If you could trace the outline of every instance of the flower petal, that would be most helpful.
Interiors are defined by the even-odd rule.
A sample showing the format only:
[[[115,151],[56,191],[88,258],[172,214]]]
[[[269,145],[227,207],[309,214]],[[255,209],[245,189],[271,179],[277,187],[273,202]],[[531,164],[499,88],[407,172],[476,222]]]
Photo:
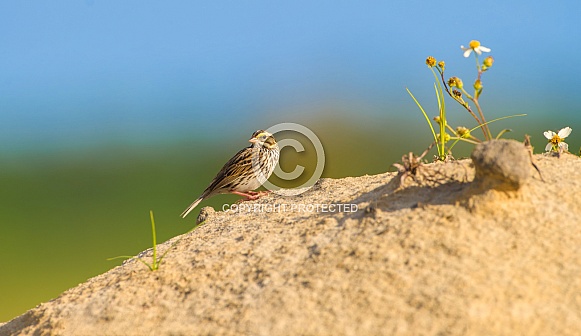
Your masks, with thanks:
[[[469,57],[472,51],[472,49],[467,49],[463,54],[463,56],[467,58],[468,57]]]
[[[545,149],[546,152],[551,151],[552,147],[552,143],[549,142],[546,146]]]
[[[549,130],[550,131],[547,131],[543,133],[546,138],[550,140],[551,139],[553,138],[555,134],[554,132]]]
[[[482,46],[480,46],[479,49],[483,52],[490,52],[491,50],[492,49]]]
[[[565,127],[558,132],[558,136],[561,138],[565,138],[571,134],[572,130],[570,127]]]
[[[568,144],[564,142],[560,142],[559,144],[559,148],[565,151],[568,151]]]

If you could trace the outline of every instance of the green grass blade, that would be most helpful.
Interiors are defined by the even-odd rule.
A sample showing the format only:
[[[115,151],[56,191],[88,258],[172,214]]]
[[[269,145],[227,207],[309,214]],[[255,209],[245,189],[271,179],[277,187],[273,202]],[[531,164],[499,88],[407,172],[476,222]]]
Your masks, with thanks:
[[[526,116],[528,115],[526,114],[516,114],[514,115],[506,116],[494,119],[481,124],[471,129],[470,128],[470,132],[478,128],[484,127],[483,126],[500,120],[517,117]]]
[[[118,256],[105,259],[108,261],[119,259],[130,259],[136,256],[128,256],[124,255],[122,256]]]
[[[494,119],[470,129],[470,133],[471,132],[476,129],[482,127],[483,125],[505,119],[516,117],[526,116],[528,114],[515,114],[517,115],[506,116]],[[450,148],[450,150],[455,146],[458,141],[463,141],[467,140],[465,139],[460,138],[455,140],[449,148]],[[506,129],[499,133],[499,135],[495,138],[497,139],[503,134],[508,131],[512,131],[508,129]],[[465,141],[471,143],[473,143],[469,141]]]
[[[508,132],[512,132],[512,129],[503,129],[496,137],[495,139],[498,140],[503,134]]]
[[[156,235],[156,231],[154,217],[153,212],[154,211],[150,210],[150,218],[152,227],[153,247],[153,260],[152,267],[154,271],[158,268],[157,257],[157,250]]]
[[[445,102],[444,98],[441,94],[441,87],[437,81],[434,85],[434,90],[435,88],[439,108],[440,124],[439,122],[440,130],[440,146],[438,146],[438,154],[441,160],[445,160],[445,145],[446,141],[445,139],[447,122],[446,118],[445,107]]]
[[[136,257],[134,256],[118,256],[109,258],[105,259],[108,261],[119,259],[126,259],[124,260],[130,259]],[[145,265],[151,270],[153,270],[152,266],[148,263],[144,261],[140,258],[136,259]]]
[[[151,265],[140,258],[136,259],[146,266],[152,271],[157,270],[161,264],[163,259],[171,249],[177,245],[184,237],[187,234],[193,231],[206,222],[202,222],[194,226],[173,243],[171,245],[160,257],[158,261],[157,256],[157,244],[155,223],[154,218],[153,211],[150,210],[150,218],[152,226],[153,248],[152,246],[153,256],[153,261]],[[105,259],[109,261],[117,259],[131,259],[137,256],[129,256],[124,255]]]
[[[157,269],[158,268],[154,268],[154,265],[150,264],[139,258],[140,259],[136,259],[139,261],[149,268],[151,272],[152,271],[153,271]]]
[[[429,117],[421,105],[415,97],[407,87],[406,88],[406,89],[408,93],[412,98],[423,114],[430,128],[433,135],[434,141],[435,141],[437,146],[438,146],[438,152],[440,151],[436,134],[430,119]]]

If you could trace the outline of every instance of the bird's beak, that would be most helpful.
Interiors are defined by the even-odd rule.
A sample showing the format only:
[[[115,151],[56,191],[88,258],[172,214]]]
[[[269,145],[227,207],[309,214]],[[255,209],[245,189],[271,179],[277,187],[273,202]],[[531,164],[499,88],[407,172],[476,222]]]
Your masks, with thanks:
[[[249,139],[250,144],[251,143],[255,143],[258,142],[258,139],[256,138],[253,138]]]

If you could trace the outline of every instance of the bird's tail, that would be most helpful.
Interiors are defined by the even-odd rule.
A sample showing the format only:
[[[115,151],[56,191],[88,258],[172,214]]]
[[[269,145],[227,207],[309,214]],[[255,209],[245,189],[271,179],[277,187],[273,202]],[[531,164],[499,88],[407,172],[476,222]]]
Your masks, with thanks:
[[[204,199],[200,197],[189,206],[180,216],[183,218],[185,218],[200,202]]]

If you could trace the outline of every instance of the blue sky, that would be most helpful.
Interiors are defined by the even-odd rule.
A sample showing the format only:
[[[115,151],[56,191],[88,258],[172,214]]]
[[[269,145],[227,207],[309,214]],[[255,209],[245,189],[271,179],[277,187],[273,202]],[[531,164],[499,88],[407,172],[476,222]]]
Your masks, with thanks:
[[[0,152],[47,146],[97,145],[110,139],[127,142],[233,129],[243,120],[250,121],[268,115],[271,121],[291,121],[302,113],[309,113],[324,105],[348,105],[369,118],[383,113],[387,118],[418,113],[405,91],[405,86],[431,100],[432,77],[423,62],[428,54],[447,61],[449,72],[472,81],[474,62],[463,58],[459,46],[476,38],[491,49],[497,63],[484,79],[490,106],[500,110],[495,116],[532,109],[531,118],[546,119],[563,118],[546,128],[559,128],[569,120],[578,122],[581,99],[575,92],[581,83],[579,65],[581,26],[578,15],[581,11],[581,3],[575,0],[554,2],[514,1],[457,2],[397,1],[108,1],[4,1],[0,8]]]

